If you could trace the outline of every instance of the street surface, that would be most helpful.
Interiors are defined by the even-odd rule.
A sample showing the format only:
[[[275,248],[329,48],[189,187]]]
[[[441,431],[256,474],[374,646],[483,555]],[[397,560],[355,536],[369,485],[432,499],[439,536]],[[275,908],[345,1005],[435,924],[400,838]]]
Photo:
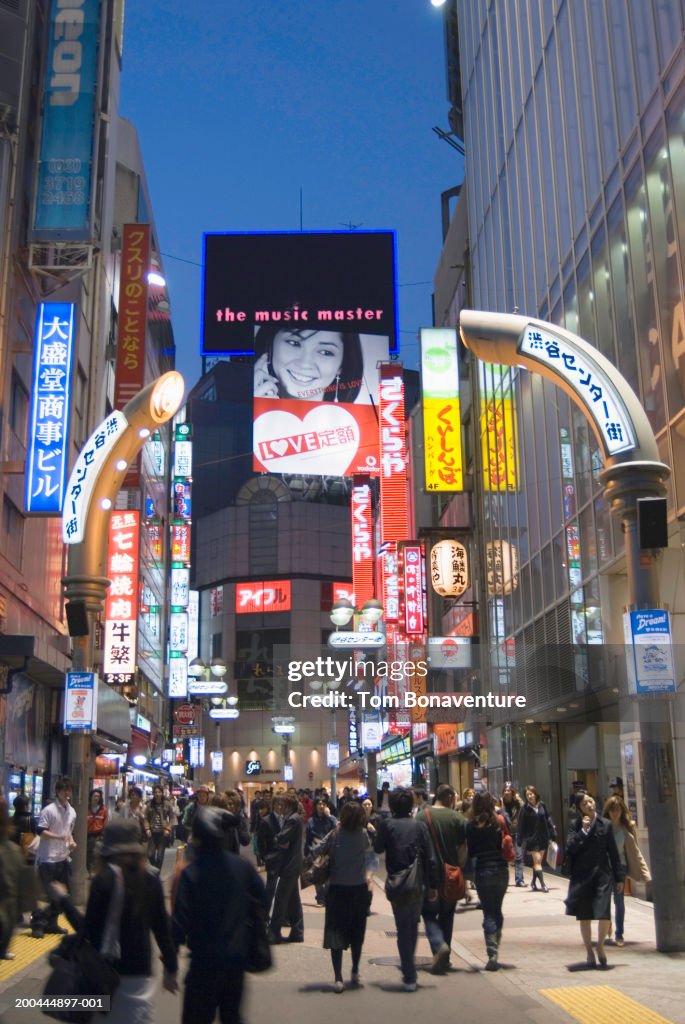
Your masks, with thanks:
[[[512,882],[504,902],[505,923],[500,956],[502,970],[486,974],[480,909],[458,909],[452,946],[452,971],[442,978],[430,975],[430,949],[423,933],[418,943],[419,985],[416,993],[402,992],[391,908],[383,895],[382,874],[377,877],[361,965],[362,988],[334,994],[330,954],[322,948],[324,911],[315,905],[313,888],[304,891],[305,944],[279,946],[274,950],[275,970],[249,978],[243,1010],[244,1024],[299,1024],[303,1021],[355,1022],[392,1020],[392,1024],[413,1024],[422,1018],[433,1024],[454,1024],[458,1019],[474,1024],[570,1024],[685,1024],[685,955],[656,953],[652,906],[632,898],[626,898],[626,946],[606,948],[610,967],[605,971],[568,970],[585,960],[576,920],[563,916],[567,880],[546,873],[549,894],[514,887]],[[45,954],[56,942],[52,937],[37,941],[19,934],[12,942],[18,960],[0,963],[0,1021],[4,1024],[26,1024],[49,1020],[34,1009],[14,1009],[15,998],[40,996],[48,970]],[[180,1019],[181,997],[160,991],[157,1012],[158,1024],[173,1024]],[[169,877],[176,850],[168,851],[163,876]],[[344,977],[349,979],[349,953],[344,954]],[[188,961],[183,950],[180,973],[182,978]]]

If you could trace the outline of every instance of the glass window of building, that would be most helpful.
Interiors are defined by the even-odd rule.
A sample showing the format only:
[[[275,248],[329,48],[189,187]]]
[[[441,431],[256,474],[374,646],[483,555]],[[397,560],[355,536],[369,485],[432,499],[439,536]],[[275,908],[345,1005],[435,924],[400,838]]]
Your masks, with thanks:
[[[562,104],[555,34],[550,40],[546,49],[546,76],[549,101],[549,119],[551,135],[551,146],[550,153],[554,155],[550,162],[556,178],[555,201],[559,230],[559,256],[565,255],[571,245],[571,229],[570,206],[568,192],[568,162],[565,152],[564,129],[564,113]]]
[[[633,44],[636,64],[639,100],[641,108],[645,106],[658,81],[658,62],[653,17],[653,5],[642,0],[629,0],[632,29]]]
[[[678,320],[683,295],[668,157],[663,130],[660,126],[653,134],[645,146],[645,171],[653,260],[653,270],[656,282],[662,351],[662,364],[665,380],[669,419],[684,406],[681,380],[685,382],[685,335],[680,332]]]
[[[615,365],[617,360],[615,348],[612,311],[611,278],[609,266],[606,230],[603,223],[594,235],[591,244],[592,280],[596,329],[596,345],[600,352],[604,355]]]
[[[556,202],[553,166],[555,162],[551,146],[545,78],[542,65],[536,75],[534,89],[540,150],[540,162],[543,197],[545,243],[547,252],[547,269],[545,280],[551,280],[557,271],[559,264],[559,252],[556,217]],[[538,297],[541,302],[543,295],[539,289]]]
[[[592,206],[599,191],[601,179],[599,160],[599,149],[597,137],[595,102],[591,64],[592,60],[586,20],[587,9],[585,3],[570,5],[573,19],[574,57],[582,139],[582,162],[585,172],[588,205]]]
[[[616,117],[615,113],[606,22],[606,0],[588,0],[588,9],[590,36],[592,40],[596,103],[599,122],[599,136],[605,179],[616,159],[618,148]]]
[[[522,120],[517,127],[515,145],[519,205],[522,231],[520,236],[521,248],[520,262],[523,277],[521,306],[529,315],[533,315],[537,307],[535,300],[535,285],[533,269],[533,249],[532,222],[530,202],[529,175],[523,125]]]
[[[655,12],[657,36],[660,54],[660,64],[662,68],[666,66],[681,38],[683,31],[683,26],[681,6],[677,3],[672,3],[667,0],[658,0],[655,6]]]
[[[644,407],[654,431],[658,432],[664,427],[666,415],[663,388],[663,375],[660,357],[654,289],[653,258],[647,220],[646,195],[641,166],[637,165],[626,180],[625,190],[630,259],[632,272],[635,321]]]
[[[668,146],[673,178],[673,195],[677,224],[680,252],[685,254],[685,82],[677,90],[670,102],[666,114],[666,121],[668,136]]]
[[[675,512],[680,516],[685,509],[685,416],[682,416],[674,425],[671,432],[672,458],[672,469],[675,488]]]
[[[613,74],[611,80],[614,84],[617,108],[620,147],[624,146],[635,123],[637,115],[637,99],[630,33],[625,0],[613,0],[606,7],[613,62]]]
[[[640,394],[639,374],[632,307],[632,296],[627,239],[624,221],[623,197],[619,196],[612,205],[607,216],[607,224],[609,244],[611,282],[613,293],[616,330],[618,367],[636,394]]]
[[[559,42],[560,65],[559,69],[567,144],[570,161],[575,161],[581,152],[581,147],[570,34],[569,15],[569,5],[565,2],[560,9],[557,31]],[[574,173],[570,176],[570,192],[573,234],[577,232],[583,220],[585,208],[584,183],[582,174]]]
[[[576,499],[579,508],[584,505],[592,498],[591,460],[590,429],[585,414],[573,403],[572,408],[572,433],[577,489]]]
[[[529,177],[526,183],[530,196],[532,220],[535,226],[532,241],[532,246],[535,262],[535,287],[533,308],[537,309],[544,296],[546,272],[546,264],[542,191],[539,185],[541,178],[533,97],[531,93],[525,107],[526,154],[527,152]]]
[[[552,547],[552,556],[555,569],[555,599],[561,599],[568,591],[568,577],[567,568],[566,547],[563,534],[559,533],[553,538]]]
[[[579,325],[578,334],[595,345],[597,340],[594,316],[594,296],[590,274],[590,265],[588,252],[586,253],[578,264],[577,273],[578,305]]]

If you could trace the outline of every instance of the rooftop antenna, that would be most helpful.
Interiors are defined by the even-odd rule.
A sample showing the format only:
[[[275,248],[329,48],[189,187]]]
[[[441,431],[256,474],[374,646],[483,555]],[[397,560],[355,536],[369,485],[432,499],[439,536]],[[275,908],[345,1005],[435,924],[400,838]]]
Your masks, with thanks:
[[[299,193],[299,228],[301,232],[303,229],[303,190],[300,186]]]

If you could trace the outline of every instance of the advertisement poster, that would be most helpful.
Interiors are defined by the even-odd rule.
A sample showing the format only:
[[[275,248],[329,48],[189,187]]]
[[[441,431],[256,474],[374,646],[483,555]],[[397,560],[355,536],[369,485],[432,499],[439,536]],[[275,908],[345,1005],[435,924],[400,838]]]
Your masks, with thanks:
[[[66,678],[64,702],[64,732],[85,731],[91,731],[97,729],[97,676],[91,672],[72,672],[67,674]]]

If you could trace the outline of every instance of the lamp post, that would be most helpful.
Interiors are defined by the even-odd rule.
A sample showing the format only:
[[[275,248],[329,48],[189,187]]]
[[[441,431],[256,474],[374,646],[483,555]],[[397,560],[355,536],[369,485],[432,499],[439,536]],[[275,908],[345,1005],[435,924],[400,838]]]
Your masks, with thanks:
[[[227,665],[222,658],[216,657],[207,662],[197,657],[192,659],[188,667],[188,674],[192,679],[197,690],[197,683],[204,682],[207,686],[205,694],[215,694],[209,697],[209,705],[208,710],[209,716],[215,720],[216,729],[215,738],[215,749],[221,752],[221,718],[238,717],[239,713],[235,707],[238,701],[237,697],[223,697],[228,688],[224,680],[227,670]],[[214,771],[215,792],[220,792],[221,772]],[[219,711],[230,706],[235,709],[235,714],[223,715]],[[190,688],[190,692],[194,688],[192,683]]]
[[[62,581],[66,603],[66,612],[72,644],[72,667],[75,672],[86,672],[94,670],[95,644],[95,624],[103,609],[109,581],[106,575],[109,521],[115,498],[123,484],[129,465],[137,456],[153,430],[170,420],[180,407],[184,392],[184,379],[177,371],[169,371],[150,383],[129,401],[121,412],[116,412],[107,417],[86,442],[75,464],[67,486],[63,518],[63,539],[67,547],[67,573]],[[74,830],[76,845],[72,857],[72,894],[75,904],[84,903],[86,898],[86,859],[88,796],[90,776],[90,735],[75,734],[70,737],[69,756],[70,772],[74,786],[74,804],[77,814]]]

